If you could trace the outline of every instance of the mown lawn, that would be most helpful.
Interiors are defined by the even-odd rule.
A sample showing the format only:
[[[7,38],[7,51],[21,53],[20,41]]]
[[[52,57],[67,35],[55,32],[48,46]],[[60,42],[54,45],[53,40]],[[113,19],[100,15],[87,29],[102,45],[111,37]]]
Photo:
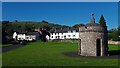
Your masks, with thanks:
[[[1,65],[6,66],[118,66],[118,58],[111,59],[109,58],[110,59],[106,59],[100,58],[102,59],[92,58],[87,58],[73,57],[67,56],[62,53],[65,52],[73,52],[78,51],[78,44],[76,43],[59,42],[45,42],[47,43],[41,42],[31,42],[33,43],[29,43],[29,44],[17,49],[4,53],[3,53],[2,57],[3,59],[2,63],[4,63]],[[119,50],[118,47],[120,45],[109,45],[110,50]]]

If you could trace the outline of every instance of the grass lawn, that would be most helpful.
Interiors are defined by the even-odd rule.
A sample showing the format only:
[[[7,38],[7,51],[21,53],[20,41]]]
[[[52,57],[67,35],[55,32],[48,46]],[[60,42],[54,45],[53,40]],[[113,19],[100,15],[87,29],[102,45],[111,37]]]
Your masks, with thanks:
[[[72,57],[67,56],[62,53],[65,52],[70,52],[74,51],[72,52],[78,51],[78,44],[76,43],[59,42],[45,42],[47,43],[41,42],[31,42],[33,43],[29,43],[29,44],[17,49],[4,53],[3,52],[2,58],[3,56],[3,66],[117,66],[118,64],[118,58],[112,59],[108,58],[110,59],[106,59],[88,58]],[[118,47],[120,45],[109,45],[110,50],[119,50]]]

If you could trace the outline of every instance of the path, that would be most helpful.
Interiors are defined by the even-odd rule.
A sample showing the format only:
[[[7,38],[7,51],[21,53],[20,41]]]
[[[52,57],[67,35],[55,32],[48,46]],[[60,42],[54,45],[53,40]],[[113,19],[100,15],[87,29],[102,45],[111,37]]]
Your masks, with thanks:
[[[25,45],[15,44],[17,45],[7,46],[2,47],[2,53],[13,50],[20,47],[24,46]],[[1,53],[1,52],[0,51],[0,53]]]

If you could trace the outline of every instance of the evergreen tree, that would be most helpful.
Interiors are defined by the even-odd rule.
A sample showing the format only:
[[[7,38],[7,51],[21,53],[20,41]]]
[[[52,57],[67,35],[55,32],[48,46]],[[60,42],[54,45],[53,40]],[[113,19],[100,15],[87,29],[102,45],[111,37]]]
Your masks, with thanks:
[[[106,23],[103,15],[102,15],[99,21],[100,25],[106,26]]]

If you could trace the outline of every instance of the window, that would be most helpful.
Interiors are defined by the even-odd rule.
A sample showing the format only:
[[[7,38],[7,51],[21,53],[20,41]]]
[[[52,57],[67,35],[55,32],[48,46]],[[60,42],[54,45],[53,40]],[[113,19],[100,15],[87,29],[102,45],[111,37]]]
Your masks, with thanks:
[[[58,36],[58,40],[60,37],[61,36]]]
[[[54,36],[50,37],[53,38],[53,37]]]
[[[70,37],[70,35],[67,36]]]
[[[18,39],[21,40],[21,38]]]
[[[31,36],[29,36],[30,38],[31,40]]]
[[[66,38],[66,36],[63,37]]]
[[[26,39],[29,39],[29,37],[26,37]]]
[[[54,37],[57,38],[57,37],[58,36]]]
[[[75,35],[72,36],[75,37]]]

